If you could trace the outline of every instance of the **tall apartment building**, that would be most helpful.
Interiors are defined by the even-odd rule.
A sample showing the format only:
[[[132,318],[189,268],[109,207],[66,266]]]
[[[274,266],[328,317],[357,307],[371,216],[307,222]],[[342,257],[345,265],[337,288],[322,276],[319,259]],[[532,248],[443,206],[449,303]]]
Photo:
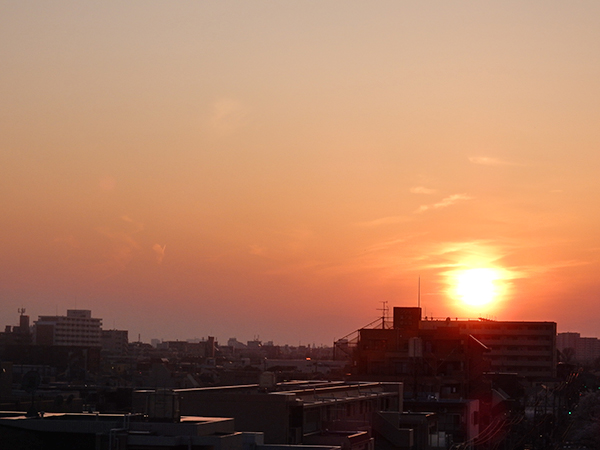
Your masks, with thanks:
[[[34,342],[39,345],[72,346],[101,347],[101,330],[102,320],[98,318],[92,318],[90,310],[67,310],[67,316],[40,316],[34,323]]]

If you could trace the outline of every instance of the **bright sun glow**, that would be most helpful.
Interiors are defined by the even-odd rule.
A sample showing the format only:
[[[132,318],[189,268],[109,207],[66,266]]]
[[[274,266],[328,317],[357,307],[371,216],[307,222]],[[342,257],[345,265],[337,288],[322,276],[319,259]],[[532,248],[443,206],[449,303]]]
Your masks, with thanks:
[[[455,294],[464,304],[471,306],[482,306],[493,302],[498,294],[498,288],[495,281],[501,277],[496,270],[487,268],[479,268],[477,269],[470,269],[457,272],[454,276],[455,282],[454,288]]]

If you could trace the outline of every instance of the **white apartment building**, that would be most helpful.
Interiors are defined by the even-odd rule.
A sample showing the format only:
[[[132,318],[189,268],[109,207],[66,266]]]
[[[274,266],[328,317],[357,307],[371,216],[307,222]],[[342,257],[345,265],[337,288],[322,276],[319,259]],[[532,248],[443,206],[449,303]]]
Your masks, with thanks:
[[[91,310],[67,310],[67,316],[40,316],[34,323],[34,342],[39,345],[76,346],[101,347],[101,335],[102,319],[91,317]]]

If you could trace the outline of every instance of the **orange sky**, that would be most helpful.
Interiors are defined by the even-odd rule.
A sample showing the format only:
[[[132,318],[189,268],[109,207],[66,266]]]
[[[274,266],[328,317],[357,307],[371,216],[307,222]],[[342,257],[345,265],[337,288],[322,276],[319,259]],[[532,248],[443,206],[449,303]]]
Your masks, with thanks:
[[[255,336],[278,343],[329,343],[376,318],[382,300],[397,306],[416,305],[419,275],[425,315],[441,317],[494,317],[501,320],[553,320],[560,329],[597,337],[600,314],[600,179],[600,26],[600,5],[597,1],[411,2],[228,2],[38,2],[18,0],[0,3],[0,325],[17,323],[17,308],[24,306],[32,317],[85,307],[104,320],[104,328],[130,329],[130,337],[180,339],[214,335],[222,342],[233,336],[243,341]],[[495,268],[498,297],[485,307],[465,307],[452,293],[452,274],[470,268]]]

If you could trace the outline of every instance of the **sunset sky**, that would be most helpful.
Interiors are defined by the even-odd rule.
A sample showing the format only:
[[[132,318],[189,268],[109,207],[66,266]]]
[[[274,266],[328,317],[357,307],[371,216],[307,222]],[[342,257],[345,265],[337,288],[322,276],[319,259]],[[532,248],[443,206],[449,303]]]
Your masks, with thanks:
[[[328,344],[375,319],[384,300],[391,306],[417,306],[419,278],[425,316],[557,321],[559,331],[577,331],[586,336],[600,336],[600,2],[594,1],[297,1],[108,1],[104,2],[2,0],[0,6],[0,326],[18,323],[17,308],[25,307],[33,319],[75,308],[92,310],[106,328],[129,329],[130,340],[175,339],[214,336],[222,343],[234,336],[243,341],[257,337],[277,343]],[[471,268],[477,280],[488,275],[495,294],[487,304],[470,305],[462,301],[458,281]]]

